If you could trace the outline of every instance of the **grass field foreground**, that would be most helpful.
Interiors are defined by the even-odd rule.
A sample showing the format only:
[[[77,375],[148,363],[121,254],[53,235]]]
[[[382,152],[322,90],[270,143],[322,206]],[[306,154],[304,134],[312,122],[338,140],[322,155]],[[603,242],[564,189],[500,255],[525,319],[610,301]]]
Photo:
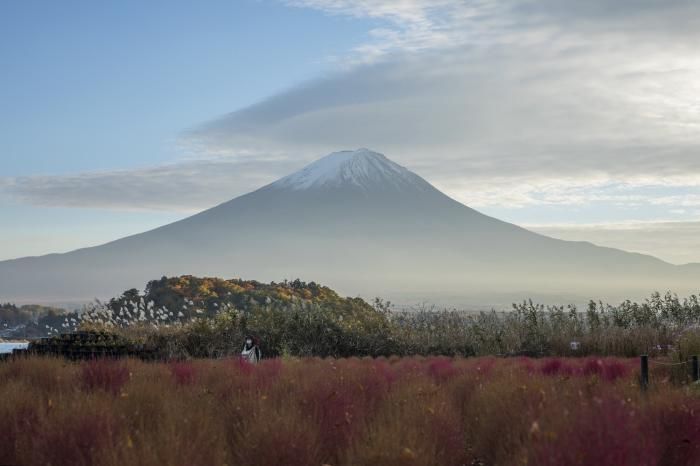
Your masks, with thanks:
[[[202,360],[167,363],[146,363],[134,360],[98,360],[80,363],[48,358],[19,359],[0,364],[0,464],[103,465],[410,465],[647,465],[700,465],[700,392],[692,385],[676,386],[665,366],[652,365],[651,388],[643,393],[638,386],[638,359],[588,358],[571,359],[421,358],[378,359],[270,359],[254,367],[236,360]]]

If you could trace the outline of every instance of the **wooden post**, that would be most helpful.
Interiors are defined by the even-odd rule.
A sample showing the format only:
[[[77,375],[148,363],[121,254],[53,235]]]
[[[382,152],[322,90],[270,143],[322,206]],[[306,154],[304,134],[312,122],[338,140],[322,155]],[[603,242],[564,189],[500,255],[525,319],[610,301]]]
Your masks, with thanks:
[[[649,382],[648,359],[648,355],[641,355],[641,377],[640,381],[642,390],[646,390],[648,388]]]
[[[698,358],[698,355],[694,355],[693,357],[692,355],[692,380],[693,382],[697,382],[700,378],[700,370]]]

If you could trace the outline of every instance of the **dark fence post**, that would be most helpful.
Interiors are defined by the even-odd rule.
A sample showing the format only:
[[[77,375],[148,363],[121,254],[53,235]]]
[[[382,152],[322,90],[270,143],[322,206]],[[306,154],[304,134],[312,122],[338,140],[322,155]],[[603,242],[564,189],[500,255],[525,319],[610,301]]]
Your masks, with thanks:
[[[649,382],[648,358],[648,355],[641,355],[641,377],[640,381],[642,390],[646,390],[648,388]]]
[[[700,376],[700,369],[699,364],[698,357],[699,356],[696,355],[692,356],[692,380],[693,382],[697,382],[699,380]]]

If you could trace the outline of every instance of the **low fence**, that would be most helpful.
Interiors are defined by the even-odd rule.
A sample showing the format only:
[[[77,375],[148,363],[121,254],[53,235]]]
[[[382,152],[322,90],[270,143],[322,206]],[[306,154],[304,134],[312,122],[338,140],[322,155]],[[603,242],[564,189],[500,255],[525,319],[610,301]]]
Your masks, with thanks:
[[[658,366],[664,366],[673,369],[681,369],[681,365],[687,367],[689,372],[691,381],[694,383],[699,383],[700,379],[700,365],[698,355],[693,355],[689,360],[673,363],[661,361],[650,360],[648,355],[640,355],[640,387],[645,391],[650,387],[650,372],[649,368],[651,363]]]

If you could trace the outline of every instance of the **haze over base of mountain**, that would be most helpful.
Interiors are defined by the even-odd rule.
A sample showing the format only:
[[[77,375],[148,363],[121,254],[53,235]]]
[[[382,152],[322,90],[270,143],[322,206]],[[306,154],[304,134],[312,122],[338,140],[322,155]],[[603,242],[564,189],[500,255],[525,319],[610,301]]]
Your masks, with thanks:
[[[323,283],[346,295],[379,296],[403,302],[425,301],[464,306],[496,306],[530,297],[546,302],[582,302],[588,298],[617,300],[622,298],[641,299],[656,290],[672,290],[681,294],[695,292],[700,284],[700,265],[675,266],[649,256],[594,246],[590,243],[555,240],[481,214],[447,197],[417,175],[368,149],[333,153],[276,182],[178,222],[100,246],[59,254],[0,262],[0,301],[59,303],[87,301],[95,297],[109,298],[128,288],[142,288],[147,281],[166,275],[195,275],[275,281],[292,278]]]

